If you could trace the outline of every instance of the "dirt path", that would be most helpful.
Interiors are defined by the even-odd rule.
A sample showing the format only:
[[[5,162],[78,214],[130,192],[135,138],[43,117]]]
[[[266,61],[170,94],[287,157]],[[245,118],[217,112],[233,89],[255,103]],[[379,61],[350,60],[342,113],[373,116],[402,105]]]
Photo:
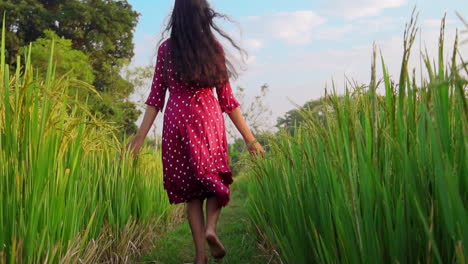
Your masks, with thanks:
[[[258,247],[254,228],[248,219],[247,210],[245,206],[247,200],[246,183],[244,175],[235,178],[232,188],[231,200],[229,205],[223,210],[219,221],[218,228],[219,236],[228,252],[223,260],[217,262],[211,258],[209,263],[242,264],[251,264],[269,263],[269,257],[262,255]],[[173,231],[163,237],[161,241],[151,254],[140,259],[140,263],[179,264],[193,261],[194,257],[194,251],[192,239],[188,223],[186,221]],[[207,257],[209,253],[207,249]]]

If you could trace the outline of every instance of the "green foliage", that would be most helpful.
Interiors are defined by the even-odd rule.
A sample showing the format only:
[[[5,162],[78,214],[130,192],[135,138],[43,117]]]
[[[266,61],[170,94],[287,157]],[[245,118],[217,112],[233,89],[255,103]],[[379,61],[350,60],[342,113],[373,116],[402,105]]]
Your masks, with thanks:
[[[97,78],[94,84],[98,91],[111,92],[121,99],[129,95],[133,90],[131,84],[122,79],[119,74],[124,62],[133,57],[133,30],[137,24],[138,18],[138,13],[134,11],[129,3],[125,0],[103,1],[105,0],[86,0],[82,1],[68,1],[62,7],[59,12],[55,12],[57,23],[51,28],[60,35],[72,40],[74,47],[80,49],[90,56]]]
[[[229,156],[230,166],[234,175],[240,174],[243,170],[248,169],[247,157],[250,155],[245,142],[242,138],[238,138],[233,143],[228,145],[229,152]],[[269,140],[272,139],[274,134],[270,132],[264,132],[255,135],[256,139],[263,147],[267,152],[269,149]]]
[[[94,80],[93,84],[99,92],[103,92],[114,98],[111,105],[106,106],[122,114],[129,111],[129,108],[136,108],[133,104],[123,102],[133,91],[133,85],[120,76],[121,67],[133,57],[133,32],[138,20],[138,14],[126,0],[56,0],[52,1],[38,0],[6,0],[0,2],[0,13],[7,13],[6,22],[7,33],[6,38],[6,61],[11,65],[16,65],[16,57],[22,47],[26,46],[40,38],[48,38],[44,32],[53,31],[59,36],[72,41],[72,49],[83,51],[88,57],[93,69]],[[133,123],[137,119],[125,120],[117,113],[116,118],[110,120],[118,123],[121,135],[127,132],[134,133],[135,129]],[[43,68],[48,64],[36,65]],[[68,67],[64,64],[58,64],[62,67]],[[97,105],[91,108],[98,109]],[[117,109],[117,105],[123,108]],[[130,112],[135,113],[136,109]]]
[[[2,33],[0,74],[0,263],[100,263],[108,255],[113,258],[118,252],[112,249],[105,255],[102,249],[124,242],[125,247],[142,239],[133,235],[148,237],[148,232],[126,236],[120,235],[136,226],[146,226],[152,223],[163,224],[168,212],[169,205],[162,183],[162,167],[160,154],[143,150],[140,158],[136,162],[123,150],[124,146],[115,136],[116,128],[90,113],[88,106],[67,93],[70,87],[81,86],[93,93],[97,92],[91,85],[68,78],[55,78],[56,70],[61,68],[53,63],[55,56],[51,53],[45,76],[33,72],[31,49],[27,50],[24,67],[17,57],[17,71],[10,74],[9,66],[5,64],[5,28]]]
[[[51,50],[52,40],[54,43],[53,62],[57,65],[56,74],[61,76],[66,74],[70,77],[89,83],[93,83],[95,77],[93,73],[93,69],[90,64],[89,56],[81,51],[73,49],[71,40],[66,39],[62,37],[58,37],[52,30],[45,30],[44,34],[44,38],[39,38],[31,43],[31,59],[33,65],[37,65],[36,68],[41,76],[44,76],[47,71],[48,64],[51,54]],[[29,49],[29,45],[21,48],[21,53],[25,58]]]
[[[311,100],[307,102],[302,106],[296,109],[291,110],[287,112],[284,116],[277,119],[277,128],[282,129],[290,133],[294,133],[295,128],[301,125],[306,119],[310,118],[314,118],[320,122],[324,122],[325,111],[330,110],[325,108],[324,102],[324,98],[319,98],[321,99]]]
[[[46,29],[50,28],[51,18],[48,11],[40,1],[32,0],[9,0],[9,1],[0,1],[0,10],[2,17],[5,11],[7,15],[5,18],[7,32],[5,41],[6,47],[6,63],[12,65],[16,65],[16,56],[19,52],[21,47],[26,45],[40,37]]]
[[[411,20],[405,32],[404,52],[400,82],[398,86],[391,81],[383,57],[382,62],[385,96],[380,97],[376,95],[375,60],[373,66],[371,84],[367,90],[357,89],[352,93],[348,90],[341,100],[335,93],[323,99],[323,105],[332,109],[323,116],[324,122],[318,122],[316,118],[306,117],[292,135],[283,132],[270,142],[272,150],[262,159],[255,160],[251,168],[249,192],[250,200],[249,209],[251,217],[261,230],[278,249],[284,263],[465,263],[468,256],[468,159],[467,155],[468,113],[466,92],[468,81],[462,73],[464,69],[458,67],[458,48],[455,44],[452,60],[448,64],[444,64],[444,25],[441,31],[438,66],[433,67],[429,58],[425,57],[429,79],[418,85],[414,75],[411,79],[408,70],[408,62],[413,41],[416,34],[415,20]]]
[[[155,66],[154,65],[150,65],[142,67],[141,66],[130,68],[128,63],[124,68],[124,73],[125,79],[131,83],[135,88],[147,88],[148,86],[148,82],[152,81]],[[144,96],[146,100],[147,95],[146,91],[144,95]]]
[[[119,130],[118,137],[120,140],[124,140],[127,136],[136,133],[137,129],[135,122],[141,114],[141,111],[136,109],[134,103],[122,100],[116,100],[113,96],[106,93],[101,93],[101,98],[95,97],[90,98],[89,103],[91,113],[97,116],[106,121],[113,123],[115,127]]]

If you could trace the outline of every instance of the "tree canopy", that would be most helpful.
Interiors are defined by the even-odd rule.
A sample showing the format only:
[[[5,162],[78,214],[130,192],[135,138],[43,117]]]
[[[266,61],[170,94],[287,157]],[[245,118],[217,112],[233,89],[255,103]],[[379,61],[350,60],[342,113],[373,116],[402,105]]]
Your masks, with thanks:
[[[294,128],[300,125],[304,122],[305,118],[304,114],[305,112],[312,116],[318,120],[323,121],[323,116],[325,108],[324,98],[318,98],[320,99],[311,100],[307,102],[302,106],[295,109],[289,111],[285,113],[284,117],[279,117],[277,120],[277,128],[284,129],[290,133],[294,133]]]
[[[56,71],[59,76],[68,73],[70,77],[78,79],[92,84],[95,78],[89,59],[89,56],[83,52],[72,48],[71,40],[66,39],[62,37],[58,37],[54,31],[46,30],[44,33],[44,38],[39,38],[31,43],[31,55],[32,63],[36,69],[38,69],[43,76],[45,75],[52,50],[52,40],[54,43],[53,60],[57,67]],[[21,53],[24,57],[29,49],[29,44],[21,49]]]
[[[137,119],[122,121],[127,118],[113,119],[125,112],[132,112],[129,116],[133,118],[137,112],[135,106],[125,100],[134,90],[133,85],[120,76],[120,72],[124,64],[134,56],[133,31],[137,24],[139,15],[126,0],[5,0],[0,2],[0,13],[6,13],[6,19],[7,35],[6,39],[7,55],[7,62],[14,67],[16,61],[16,57],[24,46],[41,38],[50,38],[50,31],[71,41],[71,49],[81,51],[88,57],[89,63],[93,70],[93,76],[92,83],[98,91],[106,94],[107,102],[111,104],[106,106],[106,102],[101,102],[94,109],[98,112],[102,109],[114,109],[103,113],[106,117],[112,111],[111,120],[117,122],[122,128],[122,132],[135,132],[136,128],[133,123]]]

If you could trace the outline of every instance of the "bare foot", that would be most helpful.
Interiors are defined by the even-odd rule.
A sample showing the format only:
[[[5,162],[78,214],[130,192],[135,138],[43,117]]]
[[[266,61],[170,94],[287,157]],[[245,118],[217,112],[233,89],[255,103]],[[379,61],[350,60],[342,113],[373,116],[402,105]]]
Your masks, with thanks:
[[[210,248],[211,254],[215,259],[219,259],[223,258],[226,254],[226,251],[224,247],[216,234],[212,232],[207,232],[206,234],[206,238]]]

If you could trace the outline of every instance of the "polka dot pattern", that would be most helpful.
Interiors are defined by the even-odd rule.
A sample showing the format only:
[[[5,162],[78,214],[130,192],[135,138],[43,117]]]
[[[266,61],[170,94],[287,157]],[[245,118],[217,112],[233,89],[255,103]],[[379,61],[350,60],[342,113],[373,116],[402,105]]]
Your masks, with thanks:
[[[154,106],[161,112],[165,106],[162,141],[163,183],[171,204],[183,203],[198,198],[206,198],[215,195],[222,206],[226,206],[230,198],[230,190],[229,185],[233,182],[231,170],[229,166],[227,138],[223,113],[229,113],[240,105],[234,96],[229,81],[223,87],[197,87],[175,81],[177,73],[173,69],[170,57],[171,53],[166,40],[159,48],[151,90],[145,104]],[[166,92],[169,88],[170,95],[166,106],[165,101]],[[217,99],[213,94],[216,89]]]

